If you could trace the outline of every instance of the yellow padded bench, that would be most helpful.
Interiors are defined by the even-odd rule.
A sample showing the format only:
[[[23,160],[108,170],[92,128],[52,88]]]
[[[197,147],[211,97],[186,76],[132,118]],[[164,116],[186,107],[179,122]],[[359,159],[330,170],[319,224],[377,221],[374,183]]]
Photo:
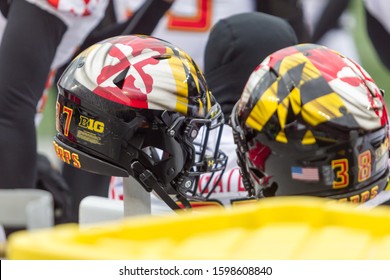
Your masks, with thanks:
[[[18,232],[10,236],[7,247],[7,259],[13,259],[143,259],[185,259],[190,260],[257,259],[282,260],[291,259],[329,259],[333,260],[346,259],[390,259],[390,208],[383,206],[373,209],[357,208],[350,204],[343,204],[323,199],[310,197],[279,197],[265,199],[253,204],[240,206],[230,209],[211,209],[207,212],[187,213],[162,217],[140,216],[109,223],[96,224],[92,227],[80,228],[75,224],[60,225],[50,229]]]

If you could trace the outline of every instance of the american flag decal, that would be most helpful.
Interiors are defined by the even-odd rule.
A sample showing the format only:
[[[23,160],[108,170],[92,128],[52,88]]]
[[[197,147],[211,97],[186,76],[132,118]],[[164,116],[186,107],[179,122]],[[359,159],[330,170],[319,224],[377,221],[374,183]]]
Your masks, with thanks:
[[[294,167],[294,166],[291,168],[292,172],[292,179],[306,181],[319,181],[319,173],[318,168],[314,168],[310,167],[311,168],[299,167]]]

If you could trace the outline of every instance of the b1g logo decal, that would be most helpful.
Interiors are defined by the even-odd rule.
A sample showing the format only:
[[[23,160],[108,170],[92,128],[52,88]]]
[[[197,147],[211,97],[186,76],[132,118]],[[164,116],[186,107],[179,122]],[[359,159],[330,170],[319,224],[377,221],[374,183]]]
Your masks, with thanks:
[[[104,123],[99,121],[94,120],[81,115],[80,116],[80,120],[78,125],[89,130],[99,133],[103,133],[104,131]]]

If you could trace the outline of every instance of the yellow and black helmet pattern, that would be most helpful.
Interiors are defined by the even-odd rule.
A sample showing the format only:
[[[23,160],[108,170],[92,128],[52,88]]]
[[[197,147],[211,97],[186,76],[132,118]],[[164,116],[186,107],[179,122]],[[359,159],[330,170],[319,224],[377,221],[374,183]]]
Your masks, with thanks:
[[[310,195],[362,202],[372,198],[380,191],[386,188],[389,174],[388,157],[388,115],[382,92],[367,72],[357,63],[337,52],[320,45],[310,44],[301,44],[276,51],[265,59],[253,72],[249,78],[241,97],[231,114],[231,123],[234,131],[238,160],[246,187],[251,195],[261,196],[276,195]]]
[[[268,57],[253,73],[246,86],[239,108],[247,126],[259,131],[265,131],[274,136],[277,141],[287,144],[288,140],[285,129],[289,124],[297,119],[301,119],[307,126],[306,133],[302,135],[302,144],[312,144],[316,141],[310,128],[314,128],[321,125],[335,126],[345,130],[360,128],[367,131],[371,131],[379,128],[388,122],[386,109],[383,105],[383,98],[379,89],[367,72],[357,64],[333,50],[321,46],[309,44],[303,44],[281,50]]]

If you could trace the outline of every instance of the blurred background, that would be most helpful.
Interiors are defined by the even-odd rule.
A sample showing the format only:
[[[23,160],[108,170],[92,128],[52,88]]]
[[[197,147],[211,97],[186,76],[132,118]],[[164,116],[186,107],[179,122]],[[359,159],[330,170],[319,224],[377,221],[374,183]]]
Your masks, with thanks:
[[[352,20],[348,25],[349,31],[352,34],[356,44],[358,53],[360,59],[360,63],[367,71],[381,88],[385,90],[385,98],[389,107],[390,105],[390,72],[382,64],[378,58],[372,47],[372,45],[368,37],[364,23],[365,23],[362,0],[350,0],[349,11],[352,16]],[[58,166],[59,164],[52,148],[52,140],[55,133],[55,112],[56,88],[53,87],[48,96],[48,101],[43,113],[43,119],[38,128],[38,151],[48,156],[54,164]]]

